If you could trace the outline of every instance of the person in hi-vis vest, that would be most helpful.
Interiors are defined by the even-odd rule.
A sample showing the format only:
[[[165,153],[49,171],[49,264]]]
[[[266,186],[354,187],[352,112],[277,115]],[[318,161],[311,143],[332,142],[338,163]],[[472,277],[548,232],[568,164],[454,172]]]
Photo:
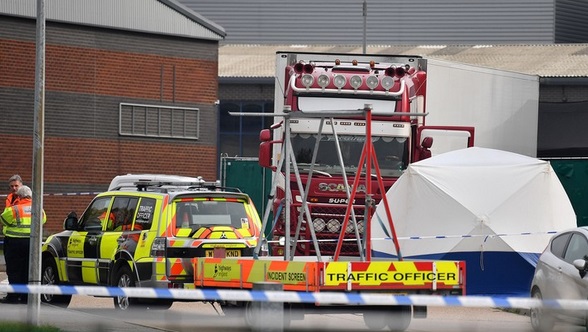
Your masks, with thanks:
[[[22,185],[16,192],[18,199],[18,204],[6,208],[0,216],[0,221],[3,225],[4,243],[4,253],[6,265],[6,271],[8,278],[9,284],[28,284],[28,276],[30,247],[30,229],[32,217],[32,191],[28,186]],[[27,303],[27,293],[8,293],[6,297],[2,302],[7,303]],[[42,211],[42,222],[46,223],[46,216],[44,211]]]

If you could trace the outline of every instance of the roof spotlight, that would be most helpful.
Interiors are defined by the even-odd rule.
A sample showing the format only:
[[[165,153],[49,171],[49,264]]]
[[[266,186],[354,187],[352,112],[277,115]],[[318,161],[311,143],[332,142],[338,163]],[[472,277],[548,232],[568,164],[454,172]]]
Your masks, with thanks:
[[[295,72],[299,74],[300,73],[302,73],[304,67],[304,63],[303,62],[299,62],[295,64],[293,68]]]
[[[350,79],[350,86],[351,84],[352,88],[357,89],[361,86],[362,82],[362,78],[358,75],[353,75]]]
[[[381,83],[383,88],[387,91],[392,88],[392,87],[394,84],[394,79],[390,76],[384,76]]]
[[[326,88],[329,85],[330,81],[329,76],[325,74],[320,74],[317,80],[318,85],[322,88]]]
[[[334,85],[338,88],[340,89],[344,87],[346,83],[346,78],[342,75],[339,74],[334,77]]]
[[[368,76],[366,80],[366,84],[368,87],[368,88],[372,89],[372,90],[376,88],[379,82],[377,77],[373,75],[369,76]]]
[[[303,74],[301,80],[302,84],[307,88],[310,88],[314,82],[314,78],[312,75],[308,74]]]
[[[385,75],[390,76],[394,76],[395,74],[395,67],[393,66],[391,66],[385,69]]]

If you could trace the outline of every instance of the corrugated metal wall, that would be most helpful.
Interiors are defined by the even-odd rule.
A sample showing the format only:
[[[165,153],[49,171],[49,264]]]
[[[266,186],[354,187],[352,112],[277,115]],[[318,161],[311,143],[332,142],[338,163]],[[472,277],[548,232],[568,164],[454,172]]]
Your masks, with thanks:
[[[553,43],[555,39],[554,24],[555,0],[413,0],[409,1],[387,0],[367,0],[367,44],[490,44],[513,43]],[[334,44],[363,44],[363,31],[362,0],[329,0],[321,2],[306,0],[291,1],[279,0],[178,0],[183,4],[207,18],[223,26],[227,34],[224,43]],[[567,29],[574,32],[572,24]]]
[[[588,1],[568,0],[557,0],[556,3],[555,29],[556,35],[556,42],[561,43],[569,43],[584,42],[588,41]]]
[[[193,17],[189,17],[181,14],[176,10],[159,1],[131,0],[120,1],[116,0],[62,0],[58,1],[45,1],[45,15],[47,20],[118,29],[188,37],[193,38],[216,40],[223,39],[218,33],[201,24],[206,22],[195,22]],[[0,13],[17,16],[28,17],[36,17],[36,0],[1,0],[0,5]]]

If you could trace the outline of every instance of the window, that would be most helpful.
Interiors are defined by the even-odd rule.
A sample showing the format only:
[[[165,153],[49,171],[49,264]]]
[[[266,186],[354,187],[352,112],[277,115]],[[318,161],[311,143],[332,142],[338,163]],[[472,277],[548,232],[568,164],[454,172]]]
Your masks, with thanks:
[[[138,200],[138,198],[132,197],[116,197],[112,206],[110,213],[110,219],[107,225],[106,230],[111,231],[123,231],[132,229],[132,224],[136,209]]]
[[[218,226],[231,226],[235,228],[249,228],[249,221],[245,210],[245,206],[243,202],[234,201],[212,200],[204,200],[200,201],[186,201],[176,203],[176,215],[177,217],[176,228],[190,228],[197,229],[201,227]]]
[[[79,222],[82,229],[89,231],[95,230],[94,231],[102,229],[102,223],[108,219],[106,215],[111,199],[111,197],[101,197],[94,200],[84,213]]]
[[[579,259],[584,259],[588,254],[588,242],[584,236],[578,233],[574,233],[571,238],[564,257],[564,260],[569,263],[572,264],[574,260]]]
[[[238,116],[230,115],[229,112],[234,113],[273,113],[273,103],[260,101],[259,102],[249,101],[245,101],[237,102],[221,102],[219,108],[219,151],[228,156],[239,156],[250,157],[258,155],[259,143],[259,134],[262,129],[270,127],[274,120],[274,117],[252,116]]]
[[[551,245],[551,252],[556,256],[560,258],[563,258],[565,248],[567,244],[571,234],[569,233],[565,233],[563,234],[558,236],[552,240]]]
[[[155,212],[155,208],[156,200],[149,198],[141,198],[137,211],[134,229],[141,229],[143,230],[150,229],[153,221],[153,215]]]
[[[129,136],[156,137],[190,139],[199,139],[199,126],[200,116],[199,109],[195,108],[187,108],[162,106],[120,103],[119,108],[119,134]]]

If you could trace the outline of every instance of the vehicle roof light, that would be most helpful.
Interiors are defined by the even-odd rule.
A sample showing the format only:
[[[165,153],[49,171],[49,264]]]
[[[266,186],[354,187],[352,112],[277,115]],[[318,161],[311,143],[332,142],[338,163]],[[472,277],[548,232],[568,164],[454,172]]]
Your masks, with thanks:
[[[375,62],[374,60],[370,60],[369,65],[371,69],[374,69],[375,67]]]
[[[371,90],[375,89],[378,85],[379,81],[377,77],[373,75],[369,75],[366,80],[366,84]]]
[[[329,76],[325,74],[321,74],[317,79],[317,82],[320,87],[324,89],[325,88],[329,85],[330,81],[330,80]]]
[[[401,77],[405,75],[406,73],[406,71],[404,67],[397,67],[395,70],[395,75],[399,77]]]
[[[354,59],[353,61],[352,59],[352,64],[353,66],[357,66],[358,65],[358,61]]]
[[[390,76],[394,76],[395,74],[395,67],[393,66],[391,66],[385,69],[385,75]]]
[[[311,74],[314,70],[314,65],[312,64],[305,64],[303,67],[303,69],[304,73]]]
[[[346,83],[346,78],[342,75],[335,75],[334,80],[334,85],[338,88],[340,89],[344,87]]]
[[[307,89],[311,87],[314,82],[314,78],[312,75],[308,74],[303,74],[301,80],[302,83]]]
[[[381,83],[383,88],[387,91],[392,88],[392,87],[394,84],[394,79],[390,76],[384,76],[382,79]]]
[[[303,62],[299,62],[295,64],[293,68],[296,73],[299,74],[303,72],[304,67],[304,63]]]
[[[336,59],[335,61],[335,65],[340,65],[341,64],[341,60],[340,59]]]
[[[362,78],[358,75],[353,75],[350,79],[350,84],[353,88],[357,90],[361,85],[362,83]]]

